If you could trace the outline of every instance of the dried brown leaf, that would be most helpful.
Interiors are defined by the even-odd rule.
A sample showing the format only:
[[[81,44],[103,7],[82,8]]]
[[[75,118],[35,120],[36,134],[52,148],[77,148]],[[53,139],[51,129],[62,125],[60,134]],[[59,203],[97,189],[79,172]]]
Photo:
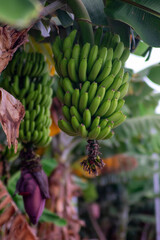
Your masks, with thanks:
[[[25,114],[25,110],[23,105],[22,105],[20,101],[15,98],[10,94],[6,91],[4,89],[0,88],[0,121],[2,125],[2,127],[7,137],[8,147],[10,148],[12,143],[14,145],[15,153],[17,152],[18,143],[17,139],[19,136],[19,129],[20,123],[23,118]]]
[[[23,31],[18,31],[6,25],[2,27],[0,27],[0,73],[5,69],[9,62],[12,58],[18,47],[19,47],[27,41],[27,35],[28,29],[22,30]]]
[[[0,226],[7,224],[9,225],[7,226],[11,226],[10,229],[7,229],[3,239],[8,240],[36,240],[38,239],[32,231],[31,227],[30,227],[26,221],[24,216],[19,213],[19,210],[9,194],[2,182],[1,180],[0,183],[0,210],[4,209],[3,210],[3,213],[0,214]]]

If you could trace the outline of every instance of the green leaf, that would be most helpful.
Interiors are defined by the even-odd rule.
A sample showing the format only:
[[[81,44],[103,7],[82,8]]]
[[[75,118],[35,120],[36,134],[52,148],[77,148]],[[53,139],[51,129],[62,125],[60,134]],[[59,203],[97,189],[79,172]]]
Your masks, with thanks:
[[[56,224],[58,226],[65,226],[67,223],[65,219],[61,218],[57,215],[53,213],[47,209],[45,208],[42,215],[39,220],[41,222],[48,222]]]
[[[16,184],[18,180],[20,177],[20,171],[18,171],[10,177],[8,181],[8,187],[7,185],[8,191],[9,191],[11,195],[13,195],[16,189]]]
[[[49,175],[50,177],[50,175],[52,172],[57,166],[58,165],[56,159],[52,158],[45,158],[41,160],[41,162],[43,169],[48,177]]]
[[[24,28],[24,27],[28,27],[32,20],[38,17],[40,12],[42,8],[41,4],[36,0],[22,0],[0,0],[0,21],[7,24],[17,27]]]
[[[160,84],[160,64],[157,65],[151,68],[150,69],[147,76],[148,76],[148,78],[152,81],[157,84]]]
[[[62,24],[63,27],[66,28],[72,25],[73,25],[73,20],[70,15],[66,12],[62,10],[57,10],[57,16]]]
[[[138,45],[135,50],[134,53],[135,55],[142,56],[146,51],[149,47],[147,44],[141,41],[138,43]]]
[[[108,25],[106,15],[105,17],[104,9],[104,5],[102,0],[82,0],[82,1],[87,9],[88,12],[90,16],[92,23],[96,24],[97,25]]]
[[[116,20],[122,21],[123,22],[131,26],[141,38],[141,39],[149,45],[152,46],[156,47],[160,47],[160,40],[159,42],[160,36],[160,19],[156,16],[160,16],[158,12],[155,17],[155,14],[152,9],[156,10],[157,12],[157,8],[159,11],[159,1],[154,1],[155,4],[152,4],[153,1],[145,0],[141,0],[140,3],[142,7],[142,8],[133,5],[134,1],[129,1],[132,3],[131,4],[124,2],[121,0],[117,0],[113,1],[109,0],[106,0],[106,2],[105,13],[110,17]],[[147,10],[142,6],[146,6],[150,9]],[[150,4],[151,4],[152,8],[151,10]]]

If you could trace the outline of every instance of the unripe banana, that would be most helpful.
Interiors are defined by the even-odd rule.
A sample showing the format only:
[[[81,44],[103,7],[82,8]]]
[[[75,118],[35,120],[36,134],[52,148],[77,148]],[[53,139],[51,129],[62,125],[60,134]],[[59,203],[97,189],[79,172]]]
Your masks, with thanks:
[[[71,117],[70,113],[70,109],[66,106],[64,105],[62,108],[62,112],[64,116],[67,121],[70,121]]]
[[[19,78],[16,74],[16,76],[14,76],[14,83],[12,85],[13,90],[16,95],[19,95],[20,91],[19,86]]]
[[[112,61],[113,57],[113,48],[109,48],[107,54],[106,62],[108,60]]]
[[[75,89],[72,95],[72,105],[76,107],[78,109],[79,102],[79,98],[80,92],[79,94],[79,89]]]
[[[75,117],[77,116],[72,116],[71,121],[72,126],[75,131],[78,132],[79,130],[80,124],[77,118]]]
[[[116,122],[117,121],[122,117],[123,113],[120,111],[117,112],[116,110],[116,112],[112,114],[112,115],[108,117],[108,120],[111,121]]]
[[[115,49],[117,45],[120,41],[120,36],[118,34],[114,34],[113,38],[112,39],[111,47],[114,49]]]
[[[115,128],[121,124],[121,123],[125,121],[126,117],[126,115],[124,115],[121,111],[121,115],[118,120],[114,122],[114,124],[113,128]]]
[[[114,95],[114,98],[119,99],[120,97],[120,91],[116,91]]]
[[[103,119],[99,122],[101,123],[99,124],[101,128],[101,130],[106,127],[108,123],[108,119]]]
[[[100,96],[101,97],[101,101],[102,101],[105,95],[105,91],[106,93],[105,88],[106,87],[100,86],[102,87],[99,87],[97,91],[96,96]]]
[[[87,68],[87,73],[89,74],[97,58],[98,54],[98,47],[99,46],[95,45],[91,48],[91,50],[89,54],[88,62],[86,63],[88,63]]]
[[[114,137],[114,131],[110,131],[110,133],[103,139],[105,140],[111,138],[113,135]]]
[[[103,69],[96,80],[96,82],[100,83],[101,82],[110,74],[112,67],[112,61],[108,60],[108,62],[107,60]]]
[[[80,95],[79,106],[79,110],[82,114],[83,112],[87,107],[88,99],[88,92],[83,93],[82,95]]]
[[[60,70],[63,77],[67,77],[68,74],[67,67],[68,62],[66,58],[65,59],[64,57],[60,63]]]
[[[71,105],[71,99],[72,97],[70,92],[68,91],[67,91],[64,96],[64,104],[68,106],[69,108]]]
[[[125,100],[124,99],[120,99],[119,101],[118,99],[118,104],[116,110],[117,111],[119,111],[123,106],[125,102]]]
[[[126,83],[127,81],[128,83],[129,77],[129,73],[127,72],[125,72],[123,77],[123,81],[122,84]]]
[[[69,91],[72,95],[74,91],[71,81],[68,79],[70,78],[64,78],[63,83],[63,88],[65,92]]]
[[[88,93],[88,104],[90,104],[94,98],[97,90],[97,86],[98,86],[96,82],[94,82],[90,85]]]
[[[98,54],[98,58],[102,58],[102,68],[106,62],[107,54],[108,51],[106,47],[104,47],[100,49]]]
[[[90,140],[95,139],[98,137],[98,136],[101,130],[100,126],[98,126],[92,130],[88,133],[88,139],[92,139]]]
[[[102,65],[102,58],[98,58],[94,64],[89,74],[88,79],[90,81],[94,81],[97,77],[101,69]]]
[[[58,121],[58,125],[60,129],[69,135],[74,136],[76,136],[77,135],[74,130],[68,122],[62,119]]]
[[[91,125],[90,130],[92,130],[98,126],[100,121],[100,116],[96,116],[98,117],[95,117]]]
[[[74,82],[78,82],[78,77],[76,71],[76,65],[74,64],[76,64],[74,59],[72,58],[71,58],[68,63],[68,72],[70,79]]]
[[[86,138],[88,134],[88,132],[84,124],[80,124],[79,128],[79,132],[80,132],[82,138]]]
[[[80,124],[81,122],[82,124],[82,118],[78,111],[77,110],[73,105],[70,109],[71,116],[76,116],[76,117]]]
[[[116,47],[113,54],[113,59],[117,59],[115,58],[119,59],[122,55],[124,50],[124,46],[123,42],[119,42]]]
[[[125,62],[126,62],[130,54],[130,52],[128,48],[125,48],[120,58],[120,59],[123,65]]]
[[[100,46],[101,44],[101,40],[103,33],[103,28],[101,27],[100,26],[97,30],[96,28],[95,37],[94,39],[96,40],[94,41],[96,45]]]
[[[118,103],[118,99],[113,99],[111,102],[109,110],[108,110],[104,116],[105,117],[107,117],[113,114],[115,111],[117,107]]]
[[[107,137],[111,130],[111,127],[109,126],[107,126],[102,129],[101,130],[99,134],[96,139],[98,140],[105,139],[103,138]]]
[[[83,58],[80,63],[79,68],[79,78],[81,82],[85,82],[87,78],[87,59],[85,58]]]
[[[35,109],[34,108],[30,113],[30,121],[34,121],[34,120],[37,114],[38,115],[37,111]],[[37,107],[37,106],[36,105],[36,107]],[[40,110],[39,111],[40,113]]]
[[[119,89],[120,93],[120,99],[121,99],[127,94],[129,86],[129,83],[127,82],[122,85],[121,86]]]
[[[54,57],[57,58],[59,54],[62,49],[62,43],[60,37],[61,36],[57,36],[52,46],[53,52],[54,53]]]
[[[110,85],[110,89],[115,89],[113,90],[117,91],[121,85],[123,80],[122,77],[117,76],[119,77],[116,76],[111,86]]]
[[[122,64],[120,60],[116,59],[115,59],[113,63],[112,70],[111,71],[111,75],[112,73],[115,77],[117,75],[121,68]]]
[[[72,31],[69,35],[69,36],[71,40],[71,42],[72,46],[74,42],[77,34],[77,30],[76,29]]]
[[[35,128],[35,121],[31,121],[30,124],[30,130],[31,134],[34,132]]]
[[[85,81],[82,86],[81,90],[81,94],[85,93],[83,92],[88,92],[90,86],[90,82],[89,81]]]
[[[71,48],[72,48],[72,42],[70,37],[69,36],[65,38],[63,42],[63,52],[67,51],[66,50],[66,49]]]
[[[91,113],[92,116],[95,114],[99,106],[101,101],[101,97],[100,96],[96,96],[96,98],[95,96],[91,103],[89,107],[89,109]]]
[[[32,111],[34,107],[34,102],[35,101],[31,100],[28,106],[29,111]]]
[[[112,89],[108,89],[110,90],[107,90],[103,100],[103,102],[109,99],[112,100],[114,96],[115,92],[116,91]]]
[[[111,104],[111,100],[109,98],[108,100],[103,102],[98,109],[96,113],[96,116],[100,116],[101,117],[105,115],[109,109]]]
[[[89,128],[91,123],[91,113],[89,109],[85,109],[83,113],[83,122],[86,128]]]
[[[102,47],[105,46],[106,48],[106,44],[110,35],[109,31],[108,30],[104,35],[102,39],[101,45]]]
[[[103,80],[99,86],[100,88],[101,86],[105,87],[106,90],[111,86],[114,80],[114,75],[112,74],[110,75]]]
[[[71,57],[72,53],[72,49],[71,48],[67,48],[64,53],[64,57],[69,61]]]
[[[80,54],[80,45],[79,44],[75,44],[73,48],[72,54],[72,58],[75,59],[75,63],[76,69],[78,69]]]
[[[90,48],[90,43],[85,43],[82,48],[81,50],[80,57],[80,61],[83,61],[81,60],[85,58],[87,60],[89,54]]]
[[[59,84],[57,91],[57,96],[59,100],[63,103],[64,101],[64,92],[61,86]]]

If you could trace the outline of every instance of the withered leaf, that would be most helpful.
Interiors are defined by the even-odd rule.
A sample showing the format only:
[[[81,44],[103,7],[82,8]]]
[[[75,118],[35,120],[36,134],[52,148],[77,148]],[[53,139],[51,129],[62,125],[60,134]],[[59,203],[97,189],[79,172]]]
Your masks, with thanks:
[[[12,58],[18,47],[19,47],[27,41],[27,33],[29,29],[18,31],[17,30],[10,27],[10,26],[4,25],[6,26],[0,27],[0,73],[5,69],[9,62]]]
[[[20,101],[15,98],[10,94],[2,88],[0,88],[0,121],[2,125],[2,127],[7,137],[8,147],[10,148],[12,143],[14,146],[14,150],[16,154],[17,150],[18,144],[17,138],[19,137],[19,129],[20,123],[23,118],[25,114],[25,110],[23,105],[22,105]]]

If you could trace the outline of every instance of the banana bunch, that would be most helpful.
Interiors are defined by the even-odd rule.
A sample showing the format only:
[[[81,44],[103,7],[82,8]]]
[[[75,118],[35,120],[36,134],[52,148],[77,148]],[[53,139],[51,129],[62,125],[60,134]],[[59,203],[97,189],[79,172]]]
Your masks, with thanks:
[[[24,76],[37,77],[47,72],[48,67],[46,62],[44,60],[44,56],[41,54],[37,52],[26,53],[25,51],[17,51],[14,56],[12,60],[8,65],[6,71],[5,70],[6,75],[12,76],[16,75],[21,77]]]
[[[88,43],[86,43],[82,46],[75,42],[76,38],[76,29],[70,33],[71,34],[62,41],[58,35],[56,38],[53,45],[53,50],[55,61],[56,70],[60,77],[59,84],[57,91],[57,95],[60,101],[64,104],[63,111],[64,119],[59,120],[59,127],[70,136],[80,136],[92,140],[108,139],[113,135],[112,128],[115,128],[125,120],[126,116],[120,111],[125,102],[123,98],[127,93],[129,85],[128,80],[129,76],[127,72],[124,72],[124,64],[129,56],[129,49],[124,47],[124,45],[120,40],[119,35],[107,32],[102,39],[102,31],[99,31],[95,37],[97,45],[92,46]]]
[[[52,101],[52,90],[51,86],[53,82],[48,73],[42,74],[36,77],[26,75],[22,74],[21,76],[13,74],[8,75],[8,66],[3,75],[3,80],[1,86],[9,92],[16,98],[20,100],[25,108],[25,115],[24,120],[20,123],[19,137],[21,141],[25,144],[32,144],[37,147],[46,146],[50,142],[51,138],[49,135],[50,130],[49,128],[52,121],[50,117],[50,108]]]

